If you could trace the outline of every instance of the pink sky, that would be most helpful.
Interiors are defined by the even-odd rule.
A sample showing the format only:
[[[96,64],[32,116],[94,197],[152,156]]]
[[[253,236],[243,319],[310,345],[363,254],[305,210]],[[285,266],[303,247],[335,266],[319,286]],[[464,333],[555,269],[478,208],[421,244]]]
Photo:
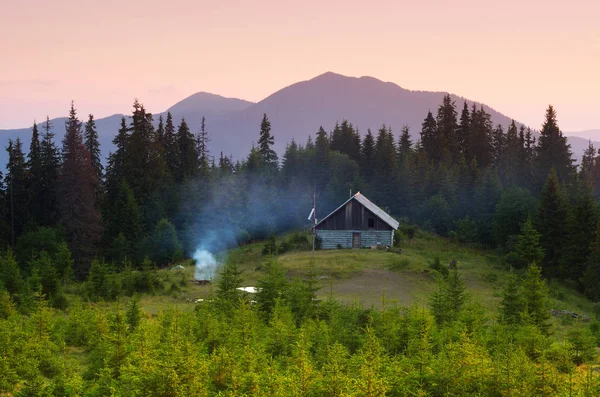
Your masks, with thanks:
[[[64,116],[73,98],[81,114],[93,113],[98,117],[130,111],[134,97],[138,97],[151,112],[159,112],[194,92],[203,91],[256,101],[285,86],[330,71],[352,76],[369,75],[410,89],[447,91],[480,101],[537,129],[549,102],[556,106],[563,131],[600,128],[600,0],[459,0],[331,1],[237,0],[101,1],[79,0],[0,0],[0,128],[26,127],[35,119]]]

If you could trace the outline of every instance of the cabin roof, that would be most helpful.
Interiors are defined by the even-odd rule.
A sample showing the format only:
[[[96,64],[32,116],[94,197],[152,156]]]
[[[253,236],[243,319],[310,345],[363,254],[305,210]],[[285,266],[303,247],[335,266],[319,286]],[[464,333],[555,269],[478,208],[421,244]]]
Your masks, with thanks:
[[[358,192],[351,197],[342,204],[328,215],[320,220],[314,227],[315,228],[339,210],[344,207],[347,203],[353,199],[357,201],[379,218],[395,230],[398,230],[399,222],[394,219],[388,214],[380,208],[359,192]]]

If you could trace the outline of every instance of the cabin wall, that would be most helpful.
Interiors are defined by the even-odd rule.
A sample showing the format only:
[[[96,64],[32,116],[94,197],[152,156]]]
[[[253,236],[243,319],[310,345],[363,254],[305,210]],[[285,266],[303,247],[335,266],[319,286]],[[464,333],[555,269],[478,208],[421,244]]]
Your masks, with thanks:
[[[360,238],[361,248],[367,248],[380,244],[392,246],[394,230],[327,230],[317,229],[316,233],[322,242],[321,249],[337,249],[338,245],[344,248],[352,248],[353,233],[360,233]]]

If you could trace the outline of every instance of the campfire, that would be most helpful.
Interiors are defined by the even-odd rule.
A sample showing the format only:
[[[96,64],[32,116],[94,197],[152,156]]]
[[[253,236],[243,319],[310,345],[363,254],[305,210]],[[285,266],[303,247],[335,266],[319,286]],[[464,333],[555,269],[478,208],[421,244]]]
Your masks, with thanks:
[[[202,279],[194,279],[193,282],[194,283],[198,285],[208,285],[212,282],[210,280]]]

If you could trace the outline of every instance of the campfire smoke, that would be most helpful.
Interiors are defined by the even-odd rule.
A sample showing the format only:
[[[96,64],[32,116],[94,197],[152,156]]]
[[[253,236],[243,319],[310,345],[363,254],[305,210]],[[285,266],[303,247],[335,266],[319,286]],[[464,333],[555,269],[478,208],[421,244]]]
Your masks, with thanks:
[[[217,268],[218,264],[216,259],[209,251],[202,249],[198,249],[194,252],[193,257],[195,261],[195,271],[194,276],[195,280],[209,281],[213,279],[215,275]]]

